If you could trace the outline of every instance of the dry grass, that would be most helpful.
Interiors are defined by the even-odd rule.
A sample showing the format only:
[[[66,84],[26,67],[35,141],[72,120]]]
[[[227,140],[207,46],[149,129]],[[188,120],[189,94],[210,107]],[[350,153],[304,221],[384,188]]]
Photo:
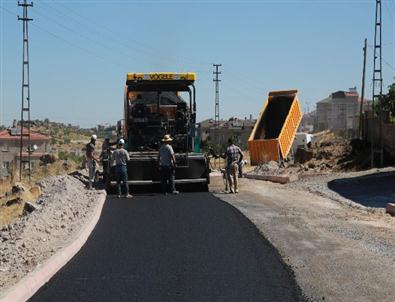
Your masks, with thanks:
[[[15,218],[19,217],[23,213],[24,203],[27,201],[33,201],[37,199],[41,195],[41,191],[38,186],[34,186],[30,188],[20,183],[17,183],[18,185],[23,187],[24,191],[20,193],[12,194],[7,195],[9,196],[3,196],[0,200],[0,226],[11,223]],[[17,202],[8,206],[6,204],[8,201],[19,198],[21,200]]]
[[[52,164],[35,168],[32,173],[30,184],[26,175],[24,175],[21,183],[19,183],[19,169],[10,172],[12,176],[6,179],[0,179],[0,226],[9,223],[22,214],[25,201],[33,201],[37,199],[41,193],[39,189],[35,184],[42,179],[49,176],[62,175],[75,171],[79,169],[78,164],[69,158],[68,162],[69,164],[67,168],[63,165],[63,161],[59,160]],[[52,145],[55,156],[60,152],[64,152],[66,154],[82,152],[81,151],[90,138],[89,136],[68,131],[64,129],[56,129],[55,133],[51,127],[40,126],[42,127],[33,127],[33,130],[43,134],[51,136],[55,139],[56,143]],[[26,189],[20,194],[11,194],[12,186],[18,184]],[[10,200],[16,199],[17,198],[21,198],[20,202],[7,206],[6,203]],[[100,150],[100,145],[99,143],[96,150]]]
[[[6,192],[10,191],[12,186],[11,187],[11,182],[10,178],[5,178],[7,179],[0,179],[0,197],[4,195]]]
[[[22,215],[24,206],[23,202],[8,206],[1,206],[0,209],[0,226],[2,226],[11,223],[13,220]]]
[[[16,170],[12,172],[13,177],[4,180],[0,180],[0,226],[11,223],[15,219],[23,214],[24,203],[27,201],[35,201],[41,194],[40,187],[36,186],[35,184],[42,179],[49,176],[62,175],[75,171],[79,168],[76,163],[70,161],[67,170],[63,165],[63,161],[57,161],[49,166],[42,166],[34,170],[32,174],[32,179],[30,185],[27,179],[21,182],[14,181],[20,178]],[[18,185],[24,188],[23,192],[15,194],[11,194],[12,184]],[[20,197],[20,202],[18,202],[8,206],[6,204],[7,202]]]

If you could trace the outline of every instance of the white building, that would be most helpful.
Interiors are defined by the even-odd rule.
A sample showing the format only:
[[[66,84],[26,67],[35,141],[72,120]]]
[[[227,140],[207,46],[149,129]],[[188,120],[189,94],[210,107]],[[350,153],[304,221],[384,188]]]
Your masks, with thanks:
[[[358,121],[360,106],[360,99],[358,94],[356,88],[351,88],[348,92],[342,91],[338,91],[333,93],[328,97],[317,103],[315,129],[315,131],[322,131],[328,129],[332,131],[347,130],[356,130],[358,127]]]

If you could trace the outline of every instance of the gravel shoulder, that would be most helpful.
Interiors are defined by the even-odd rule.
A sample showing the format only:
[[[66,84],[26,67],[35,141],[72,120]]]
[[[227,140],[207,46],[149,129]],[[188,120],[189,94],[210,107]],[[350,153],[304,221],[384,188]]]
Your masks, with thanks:
[[[102,191],[90,191],[85,189],[84,178],[81,174],[77,173],[73,175],[48,177],[38,183],[43,193],[39,199],[33,204],[36,209],[30,213],[26,213],[10,224],[1,227],[0,234],[0,295],[30,272],[43,263],[59,250],[70,244],[86,222],[90,219],[97,204],[98,198]]]
[[[329,198],[324,194],[314,194],[309,191],[309,184],[306,182],[304,187],[296,184],[286,186],[258,180],[240,179],[240,194],[222,194],[222,180],[218,177],[214,177],[211,188],[216,196],[234,206],[253,222],[267,239],[276,247],[286,263],[292,268],[295,273],[296,279],[304,294],[314,301],[356,301],[393,301],[393,289],[395,285],[395,219],[380,211],[368,211],[362,208],[349,206],[344,203]],[[317,185],[323,182],[317,180]]]

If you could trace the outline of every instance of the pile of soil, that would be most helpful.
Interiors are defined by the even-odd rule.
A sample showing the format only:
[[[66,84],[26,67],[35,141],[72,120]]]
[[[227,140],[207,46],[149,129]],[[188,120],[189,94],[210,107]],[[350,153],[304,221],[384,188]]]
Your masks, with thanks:
[[[67,245],[78,232],[93,212],[101,191],[91,191],[85,189],[84,178],[81,174],[77,173],[73,175],[47,177],[38,183],[43,193],[35,202],[26,203],[22,216],[11,223],[0,227],[0,287],[1,291],[11,286],[41,263],[45,261],[57,251]]]
[[[316,172],[327,171],[334,171],[338,172],[345,171],[358,171],[365,170],[370,168],[370,144],[358,139],[348,139],[338,136],[331,132],[326,131],[315,135],[310,147],[306,149],[298,149],[295,155],[295,163],[294,165],[305,171],[312,170]],[[387,159],[386,163],[390,163],[390,159]]]
[[[307,148],[301,148],[296,151],[292,160],[279,163],[272,161],[257,166],[250,172],[245,174],[268,176],[288,176],[294,180],[301,177],[305,177],[328,174],[336,172],[341,172],[364,171],[371,168],[371,148],[369,143],[356,139],[346,139],[328,131],[325,131],[314,135],[314,138]],[[394,160],[388,154],[384,153],[384,166],[390,166],[394,164]],[[379,156],[376,156],[375,166],[379,165]]]
[[[289,171],[286,170],[285,165],[280,166],[276,161],[270,161],[270,162],[256,166],[249,174],[262,175],[277,175],[283,175],[288,173]]]

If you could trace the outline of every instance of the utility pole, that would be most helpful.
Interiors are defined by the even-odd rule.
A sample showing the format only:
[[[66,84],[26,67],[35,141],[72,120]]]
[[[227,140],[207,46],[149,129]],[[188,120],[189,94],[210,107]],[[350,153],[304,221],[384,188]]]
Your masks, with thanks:
[[[22,175],[25,163],[27,163],[28,174],[29,182],[31,181],[31,155],[32,149],[30,145],[30,129],[31,125],[30,114],[30,104],[29,61],[29,46],[28,25],[29,21],[31,21],[34,19],[28,18],[28,8],[33,6],[33,2],[29,3],[25,0],[21,4],[18,0],[18,6],[23,7],[23,17],[18,16],[18,20],[23,21],[23,50],[22,73],[22,103],[21,110],[20,133],[20,180],[22,180]],[[24,145],[27,146],[27,159],[23,157],[23,149]],[[26,128],[26,131],[23,129]]]
[[[365,80],[366,68],[367,48],[367,40],[366,37],[364,41],[363,56],[364,56],[363,63],[362,82],[361,94],[360,111],[359,133],[359,138],[362,139],[363,139],[362,127],[363,121],[363,107],[364,103],[365,85]]]
[[[221,68],[222,64],[213,64],[213,66],[215,69],[216,70],[212,73],[216,76],[215,77],[213,80],[215,83],[215,124],[218,129],[219,126],[219,82],[221,81],[218,76],[222,73],[218,71],[220,66]]]
[[[382,4],[382,0],[376,0],[375,26],[374,47],[373,75],[373,89],[372,108],[374,114],[374,104],[379,103],[382,97],[382,86],[383,82],[382,73]],[[382,122],[382,109],[380,105],[379,110],[379,129],[380,151],[379,149],[380,157],[380,165],[383,166],[383,145]],[[374,168],[374,160],[375,154],[374,143],[373,139],[374,139],[373,127],[371,125],[371,167]]]

